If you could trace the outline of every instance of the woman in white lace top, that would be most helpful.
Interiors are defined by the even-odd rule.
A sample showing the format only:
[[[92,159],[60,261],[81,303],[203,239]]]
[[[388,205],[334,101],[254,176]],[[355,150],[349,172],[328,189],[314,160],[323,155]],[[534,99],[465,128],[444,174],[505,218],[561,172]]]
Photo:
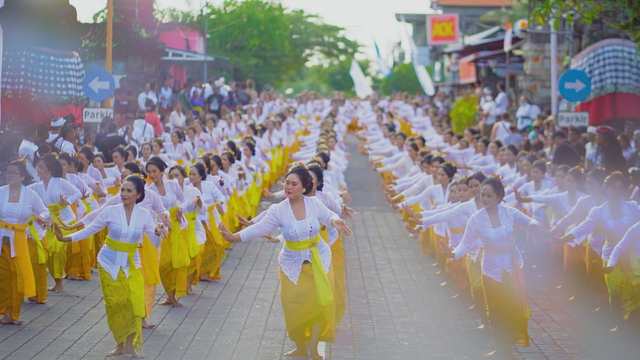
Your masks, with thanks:
[[[613,250],[632,226],[640,221],[640,207],[634,202],[625,201],[624,197],[629,186],[629,177],[615,172],[605,180],[605,192],[607,200],[604,204],[592,209],[586,219],[569,233],[557,242],[568,242],[588,235],[597,229],[601,229],[605,236],[606,240],[602,250],[602,258],[606,260],[610,259]],[[638,282],[635,273],[627,252],[624,257],[627,264],[615,267],[613,271],[605,276],[608,290],[611,309],[617,315],[619,320],[632,311],[640,308],[637,286],[632,285]]]
[[[296,342],[296,349],[284,355],[304,357],[308,354],[305,342],[309,341],[308,350],[312,359],[318,359],[317,344],[319,340],[333,342],[335,334],[335,303],[333,299],[333,271],[331,265],[331,251],[328,244],[320,239],[319,234],[321,223],[332,226],[350,236],[351,232],[344,220],[324,206],[320,200],[303,195],[311,192],[313,184],[308,170],[302,165],[296,165],[289,170],[285,178],[285,193],[288,198],[278,204],[271,206],[262,220],[233,235],[222,222],[218,225],[224,239],[230,242],[246,241],[267,235],[279,227],[286,241],[279,255],[281,298],[287,330],[292,341]]]
[[[529,346],[529,339],[527,325],[530,313],[526,293],[526,286],[524,282],[522,257],[515,244],[514,229],[516,225],[528,227],[536,233],[538,222],[518,210],[502,203],[504,196],[504,190],[501,180],[492,177],[484,181],[481,192],[481,201],[484,207],[470,217],[460,244],[452,251],[448,248],[443,249],[444,253],[455,260],[466,254],[474,245],[478,237],[481,241],[484,252],[482,263],[483,283],[487,305],[490,326],[496,348],[494,354],[505,355],[511,355],[511,344]]]

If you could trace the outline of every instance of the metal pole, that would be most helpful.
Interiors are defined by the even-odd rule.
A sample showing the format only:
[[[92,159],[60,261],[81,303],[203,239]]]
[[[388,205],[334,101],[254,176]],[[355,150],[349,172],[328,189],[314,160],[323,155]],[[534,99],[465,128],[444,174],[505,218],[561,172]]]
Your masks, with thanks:
[[[509,71],[510,63],[510,54],[511,50],[510,50],[506,52],[506,59],[505,66],[506,64],[505,71],[505,89],[504,89],[506,96],[507,94],[507,99],[509,99],[510,83],[510,69]]]
[[[557,115],[558,107],[558,79],[557,56],[557,34],[554,27],[554,19],[551,19],[549,24],[551,28],[550,42],[551,50],[551,64],[550,62],[551,70],[551,101],[552,105],[551,114],[555,116]]]
[[[105,70],[112,74],[112,61],[113,39],[113,0],[107,0],[107,23],[106,27],[107,31],[106,36],[106,49]],[[105,107],[111,107],[111,100],[110,98],[105,101]]]
[[[207,53],[208,23],[208,17],[204,17],[204,7],[203,9],[203,15],[205,23],[204,26],[204,78],[203,82],[208,82],[208,78],[207,59]]]

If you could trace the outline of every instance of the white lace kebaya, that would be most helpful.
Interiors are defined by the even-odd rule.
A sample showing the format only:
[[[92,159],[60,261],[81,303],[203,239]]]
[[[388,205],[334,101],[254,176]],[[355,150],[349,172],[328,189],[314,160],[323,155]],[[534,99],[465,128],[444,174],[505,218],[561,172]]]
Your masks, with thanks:
[[[515,225],[526,227],[533,225],[539,225],[537,221],[525,215],[517,209],[503,204],[498,204],[498,212],[500,223],[500,227],[492,228],[488,212],[485,208],[480,210],[471,216],[467,224],[461,243],[453,250],[454,260],[458,259],[468,252],[473,248],[477,238],[479,238],[485,251],[482,260],[482,270],[485,275],[496,281],[501,282],[503,270],[506,270],[512,274],[511,263],[512,252],[515,251],[519,260],[521,269],[524,265],[520,252],[517,248],[513,237]]]
[[[246,241],[264,236],[279,228],[285,240],[293,242],[303,241],[315,237],[319,232],[321,222],[329,227],[332,220],[338,220],[340,216],[329,210],[319,199],[304,196],[305,219],[297,221],[288,199],[271,206],[264,216],[259,222],[239,231],[241,241]],[[304,261],[312,262],[311,250],[299,251],[293,251],[283,246],[279,255],[280,268],[287,277],[296,285]],[[323,241],[319,241],[317,249],[325,272],[329,272],[331,264],[331,248]]]

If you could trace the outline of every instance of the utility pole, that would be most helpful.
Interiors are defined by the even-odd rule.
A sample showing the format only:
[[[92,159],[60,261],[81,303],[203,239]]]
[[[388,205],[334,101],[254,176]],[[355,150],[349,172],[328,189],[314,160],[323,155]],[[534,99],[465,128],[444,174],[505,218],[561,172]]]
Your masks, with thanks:
[[[553,116],[557,116],[558,106],[558,79],[557,56],[557,33],[554,24],[555,22],[553,18],[549,21],[551,33],[550,38],[550,46],[551,60],[550,64],[551,68],[551,102],[552,106],[551,113]]]
[[[106,27],[107,31],[106,36],[106,52],[105,69],[110,73],[112,73],[112,62],[113,38],[113,0],[107,0],[107,23]],[[110,98],[105,101],[105,107],[111,107],[111,100]]]
[[[203,10],[203,16],[205,24],[204,25],[204,78],[203,82],[208,82],[208,78],[207,59],[207,51],[208,31],[208,15],[206,18],[204,15],[204,7]]]

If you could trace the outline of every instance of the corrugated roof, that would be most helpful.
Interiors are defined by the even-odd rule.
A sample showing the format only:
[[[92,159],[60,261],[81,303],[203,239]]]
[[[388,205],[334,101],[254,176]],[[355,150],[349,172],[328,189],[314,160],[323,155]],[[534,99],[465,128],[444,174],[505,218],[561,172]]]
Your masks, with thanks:
[[[438,6],[449,6],[472,7],[511,7],[513,2],[512,0],[439,0],[437,2]]]

